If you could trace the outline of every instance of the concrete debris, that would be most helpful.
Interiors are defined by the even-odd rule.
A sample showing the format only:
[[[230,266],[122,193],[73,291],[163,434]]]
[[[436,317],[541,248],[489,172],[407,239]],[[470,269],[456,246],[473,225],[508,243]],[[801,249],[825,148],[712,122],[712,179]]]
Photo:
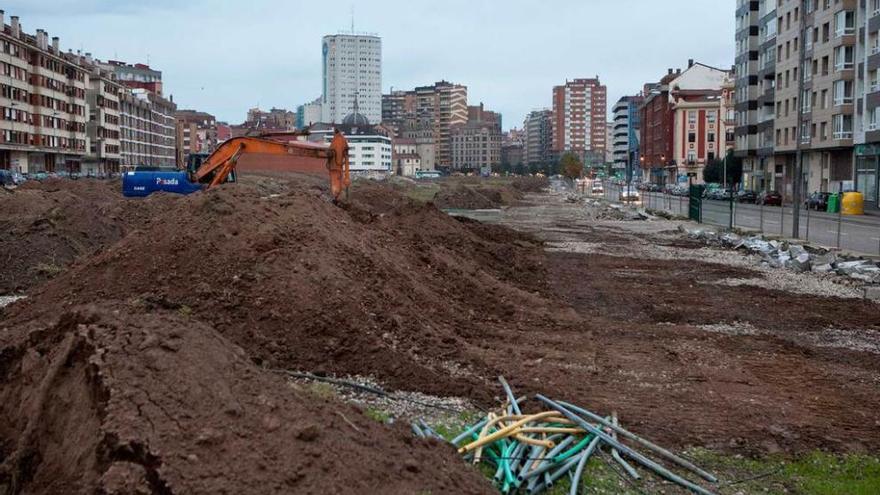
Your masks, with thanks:
[[[592,210],[596,219],[605,220],[628,221],[638,221],[655,220],[657,217],[649,213],[645,209],[613,203],[608,203],[596,200],[587,200],[585,204]]]
[[[730,232],[720,234],[711,228],[680,225],[679,230],[690,238],[702,240],[711,245],[715,245],[730,249],[742,250],[761,257],[761,263],[772,268],[792,270],[796,272],[832,273],[870,284],[880,284],[880,265],[875,261],[860,259],[849,259],[841,258],[825,249],[806,245],[794,244],[787,241],[769,240],[760,235],[746,237]]]

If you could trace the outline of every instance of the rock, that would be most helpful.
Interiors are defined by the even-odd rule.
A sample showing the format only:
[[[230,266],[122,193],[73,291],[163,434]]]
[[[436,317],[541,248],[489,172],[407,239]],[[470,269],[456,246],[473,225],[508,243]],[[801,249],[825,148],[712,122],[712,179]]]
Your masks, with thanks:
[[[869,286],[864,288],[864,298],[870,300],[880,302],[880,286]]]
[[[809,254],[804,251],[802,253],[791,259],[791,268],[798,272],[805,272],[810,271],[811,267],[811,258]]]
[[[812,271],[818,273],[829,273],[833,271],[833,266],[830,264],[826,264],[816,265],[814,261],[813,264],[811,268]]]

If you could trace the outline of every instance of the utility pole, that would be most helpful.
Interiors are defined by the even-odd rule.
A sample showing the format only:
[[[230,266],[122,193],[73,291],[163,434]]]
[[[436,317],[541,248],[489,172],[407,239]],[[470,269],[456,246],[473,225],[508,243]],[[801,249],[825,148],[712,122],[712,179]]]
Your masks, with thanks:
[[[803,176],[803,148],[802,144],[804,129],[803,119],[804,111],[804,93],[806,65],[806,25],[807,11],[806,4],[808,0],[800,0],[800,13],[801,11],[799,34],[800,41],[799,52],[798,107],[797,112],[798,116],[796,150],[796,160],[792,191],[793,206],[792,211],[792,238],[799,238],[799,218],[802,200],[801,201]],[[782,203],[784,206],[785,186],[783,179]]]

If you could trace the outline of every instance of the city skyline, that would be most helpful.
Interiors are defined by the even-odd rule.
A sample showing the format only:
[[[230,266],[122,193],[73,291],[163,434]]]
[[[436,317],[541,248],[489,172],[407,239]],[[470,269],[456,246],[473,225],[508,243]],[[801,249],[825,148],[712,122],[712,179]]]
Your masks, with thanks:
[[[670,67],[685,67],[689,58],[725,69],[731,65],[734,53],[733,28],[729,20],[735,7],[734,2],[664,2],[630,1],[633,14],[619,16],[620,1],[600,0],[583,6],[580,2],[558,2],[552,10],[522,2],[469,6],[466,18],[451,15],[459,1],[444,4],[444,9],[389,0],[365,7],[355,6],[355,30],[379,34],[383,41],[382,91],[430,84],[443,79],[468,86],[470,103],[482,102],[504,115],[505,129],[519,126],[530,110],[551,107],[552,87],[566,80],[599,76],[608,89],[608,101],[639,92],[644,81],[656,80]],[[6,6],[7,15],[20,15],[26,30],[46,29],[52,36],[60,36],[62,49],[83,49],[98,58],[147,63],[163,72],[167,91],[181,107],[200,108],[232,123],[242,121],[249,107],[294,107],[321,95],[321,41],[323,36],[351,29],[350,9],[341,9],[341,16],[329,19],[324,9],[309,4],[297,6],[265,0],[251,2],[246,13],[237,5],[215,5],[199,0],[182,7],[165,0],[152,3],[148,9],[132,2],[58,0],[54,2],[11,1]],[[236,24],[247,23],[248,33]],[[215,36],[210,33],[242,33]],[[161,25],[161,30],[143,28]]]

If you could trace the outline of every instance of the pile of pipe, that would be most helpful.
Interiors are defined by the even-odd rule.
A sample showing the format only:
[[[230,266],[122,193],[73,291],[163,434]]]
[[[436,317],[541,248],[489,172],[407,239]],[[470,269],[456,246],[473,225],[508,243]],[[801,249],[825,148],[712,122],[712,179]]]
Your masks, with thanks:
[[[551,487],[562,478],[569,478],[571,483],[570,495],[576,494],[580,486],[585,467],[590,460],[600,456],[606,461],[619,465],[628,477],[637,480],[641,476],[633,464],[696,493],[708,495],[712,492],[678,474],[655,459],[674,465],[680,471],[689,471],[712,483],[718,482],[716,477],[677,455],[621,427],[615,415],[604,417],[570,403],[552,400],[540,394],[535,397],[543,410],[536,412],[522,412],[527,397],[516,398],[505,379],[498,377],[508,398],[497,411],[491,412],[450,441],[469,463],[490,465],[495,470],[494,481],[504,494],[537,494]],[[423,422],[412,424],[416,436],[444,439]],[[651,453],[641,453],[637,448]],[[605,455],[609,450],[611,460]]]

